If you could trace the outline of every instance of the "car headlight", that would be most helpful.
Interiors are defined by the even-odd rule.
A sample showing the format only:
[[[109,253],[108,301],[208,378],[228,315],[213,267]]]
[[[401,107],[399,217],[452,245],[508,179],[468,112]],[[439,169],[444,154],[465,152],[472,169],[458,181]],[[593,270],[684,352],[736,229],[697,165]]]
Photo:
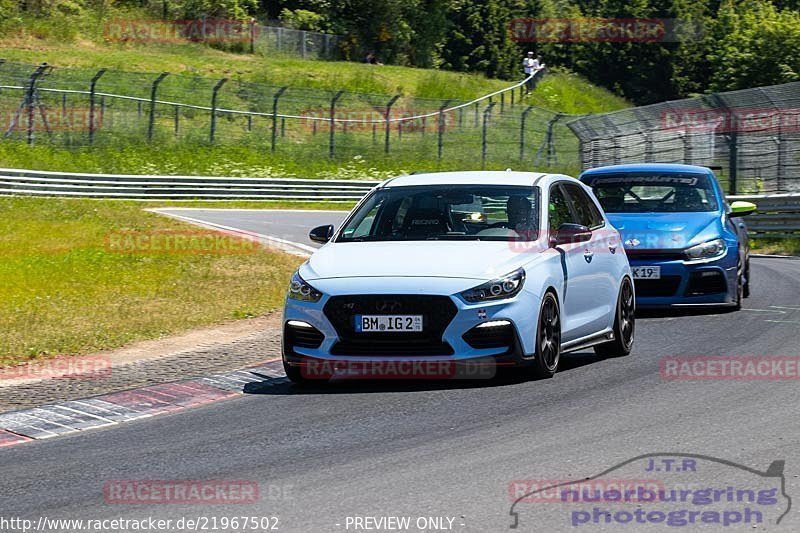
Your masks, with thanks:
[[[520,268],[515,271],[500,278],[485,283],[461,293],[461,295],[467,302],[474,303],[512,298],[521,291],[525,278],[525,272],[523,268]]]
[[[687,248],[684,252],[688,260],[694,260],[705,259],[719,257],[724,255],[726,251],[726,246],[723,239],[715,239]]]
[[[323,295],[322,293],[310,285],[301,278],[298,272],[295,272],[291,279],[289,289],[287,294],[288,298],[302,301],[313,302],[318,302]]]

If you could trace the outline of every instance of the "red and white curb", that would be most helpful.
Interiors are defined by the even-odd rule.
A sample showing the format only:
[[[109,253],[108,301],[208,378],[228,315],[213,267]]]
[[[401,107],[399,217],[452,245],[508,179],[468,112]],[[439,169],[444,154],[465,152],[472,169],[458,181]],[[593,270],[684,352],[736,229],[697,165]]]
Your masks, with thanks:
[[[68,401],[0,415],[0,447],[4,447],[102,427],[112,426],[134,420],[177,411],[232,398],[266,386],[273,386],[287,382],[280,360],[273,360],[246,369],[194,379],[154,385],[77,400]]]

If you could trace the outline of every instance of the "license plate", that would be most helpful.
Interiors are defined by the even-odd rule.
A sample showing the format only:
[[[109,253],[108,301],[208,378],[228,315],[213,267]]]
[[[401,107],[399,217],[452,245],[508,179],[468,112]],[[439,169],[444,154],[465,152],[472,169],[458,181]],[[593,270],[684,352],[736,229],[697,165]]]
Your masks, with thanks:
[[[355,315],[355,331],[360,333],[363,332],[422,332],[423,315]]]
[[[638,267],[632,267],[632,271],[634,279],[660,279],[660,266],[640,266]]]

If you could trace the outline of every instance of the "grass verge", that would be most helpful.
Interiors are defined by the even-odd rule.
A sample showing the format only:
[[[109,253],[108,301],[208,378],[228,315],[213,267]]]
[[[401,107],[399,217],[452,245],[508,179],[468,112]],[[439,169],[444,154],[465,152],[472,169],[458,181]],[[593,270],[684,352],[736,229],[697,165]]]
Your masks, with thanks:
[[[750,240],[751,251],[755,253],[794,256],[800,256],[800,238],[755,238]]]
[[[143,210],[144,203],[70,199],[0,198],[0,280],[0,364],[11,364],[44,356],[80,354],[117,347],[135,341],[154,338],[233,319],[258,316],[281,306],[288,277],[302,259],[291,255],[260,249],[236,253],[192,253],[169,251],[118,251],[107,245],[109,236],[131,231],[147,235],[160,235],[173,231],[208,232]]]

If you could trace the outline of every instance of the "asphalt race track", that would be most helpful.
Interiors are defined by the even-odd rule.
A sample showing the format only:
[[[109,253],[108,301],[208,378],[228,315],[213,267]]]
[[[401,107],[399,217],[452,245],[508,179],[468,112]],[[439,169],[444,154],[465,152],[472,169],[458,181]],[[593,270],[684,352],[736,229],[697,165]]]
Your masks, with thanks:
[[[755,257],[752,261],[752,295],[740,312],[647,315],[638,320],[634,353],[623,359],[599,359],[589,351],[566,356],[556,377],[545,381],[519,381],[507,378],[476,382],[359,383],[310,388],[281,384],[215,404],[119,426],[0,449],[0,508],[2,516],[87,519],[213,517],[278,517],[278,531],[301,532],[356,531],[352,517],[450,517],[450,531],[506,531],[511,524],[512,484],[521,480],[558,480],[587,478],[644,453],[704,454],[763,471],[775,460],[785,460],[785,492],[795,503],[776,530],[800,531],[797,503],[800,496],[800,408],[796,379],[668,381],[660,373],[662,358],[672,356],[800,356],[800,260]],[[254,504],[132,505],[106,503],[103,488],[108,481],[122,479],[151,480],[246,480],[258,482],[261,497]],[[337,221],[342,213],[195,212],[193,217],[307,243],[306,233],[313,225]],[[560,504],[518,504],[520,531],[599,530],[599,526],[572,527]],[[639,531],[641,527],[605,525],[606,531]],[[443,527],[409,530],[449,530]]]

